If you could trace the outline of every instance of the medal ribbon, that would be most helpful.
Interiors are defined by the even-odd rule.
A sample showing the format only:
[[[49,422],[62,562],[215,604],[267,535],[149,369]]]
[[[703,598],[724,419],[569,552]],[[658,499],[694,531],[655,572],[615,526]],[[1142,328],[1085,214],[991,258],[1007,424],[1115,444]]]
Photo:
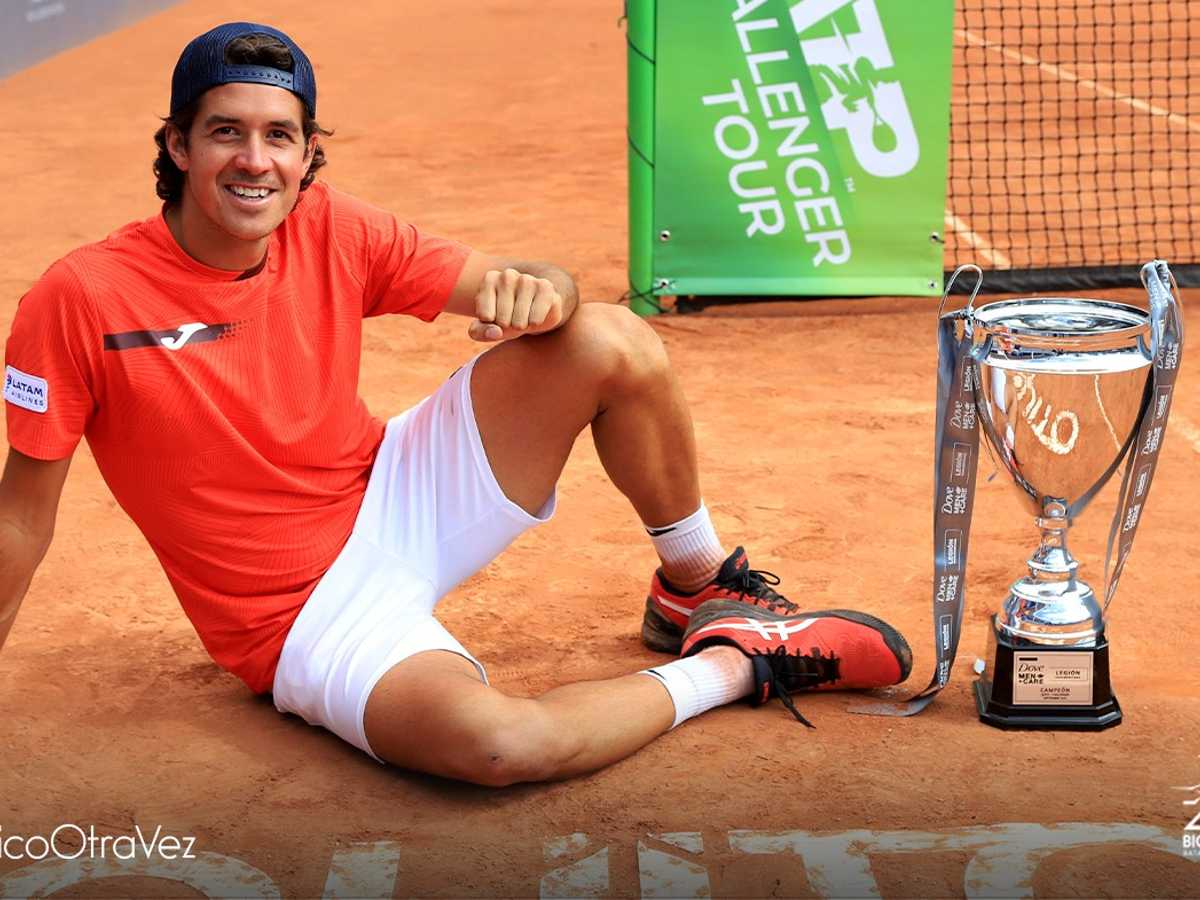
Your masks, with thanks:
[[[1183,324],[1180,306],[1172,289],[1174,280],[1165,261],[1155,260],[1142,267],[1141,277],[1149,296],[1153,366],[1148,399],[1138,425],[1136,439],[1128,457],[1119,493],[1119,500],[1107,541],[1105,564],[1105,612],[1115,595],[1120,577],[1130,553],[1156,468],[1172,401],[1175,381],[1182,356]],[[1113,562],[1114,548],[1118,548],[1114,567]]]
[[[933,619],[937,666],[927,687],[907,701],[865,704],[852,707],[851,712],[873,715],[910,716],[924,709],[948,682],[958,647],[962,621],[967,550],[974,501],[979,443],[978,412],[976,403],[977,365],[973,354],[969,303],[966,309],[939,314],[935,454]],[[978,268],[970,266],[981,278]],[[945,291],[948,295],[953,278]]]

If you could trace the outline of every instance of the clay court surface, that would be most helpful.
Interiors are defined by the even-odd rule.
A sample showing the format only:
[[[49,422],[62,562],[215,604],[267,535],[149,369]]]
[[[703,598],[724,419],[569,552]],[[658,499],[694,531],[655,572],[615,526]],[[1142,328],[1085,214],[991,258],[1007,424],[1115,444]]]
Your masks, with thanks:
[[[817,730],[802,729],[781,706],[722,708],[663,737],[628,761],[568,783],[487,791],[381,767],[325,732],[283,716],[209,661],[140,534],[115,504],[82,444],[64,493],[56,537],[0,658],[0,834],[47,834],[66,821],[117,836],[140,828],[196,837],[195,868],[77,882],[59,896],[199,896],[200,892],[467,897],[562,895],[658,896],[708,888],[714,896],[979,895],[999,886],[1040,896],[1200,896],[1200,867],[1180,850],[1200,772],[1200,709],[1196,677],[1200,413],[1195,350],[1188,351],[1152,500],[1111,616],[1113,682],[1127,718],[1106,733],[1003,733],[976,721],[969,666],[984,650],[987,621],[1034,544],[1035,532],[1003,476],[979,484],[962,643],[951,684],[930,709],[910,720],[849,715],[847,694],[798,697]],[[557,261],[576,273],[586,300],[612,303],[626,290],[624,37],[615,0],[401,4],[377,0],[332,4],[188,2],[0,81],[5,210],[0,225],[0,325],[5,336],[18,299],[55,258],[155,209],[151,136],[167,104],[169,72],[184,42],[217,22],[241,18],[270,22],[292,33],[316,62],[330,164],[321,177],[414,221],[488,251]],[[926,685],[933,667],[930,592],[935,300],[916,298],[744,305],[654,321],[686,386],[698,432],[705,496],[725,541],[748,547],[753,565],[779,573],[790,596],[808,608],[855,606],[886,617],[910,638],[917,664],[901,698]],[[439,613],[506,691],[532,695],[568,681],[616,676],[662,661],[637,638],[653,554],[632,512],[608,483],[587,437],[579,441],[560,487],[560,513],[444,601]],[[394,317],[366,325],[361,390],[373,412],[387,417],[417,402],[478,348],[465,337],[466,320],[444,318],[430,326]],[[1072,533],[1086,577],[1098,586],[1114,492],[1110,486]],[[62,863],[29,863],[0,858],[0,894],[17,895],[64,884]],[[1200,305],[1191,304],[1186,324],[1200,335]]]

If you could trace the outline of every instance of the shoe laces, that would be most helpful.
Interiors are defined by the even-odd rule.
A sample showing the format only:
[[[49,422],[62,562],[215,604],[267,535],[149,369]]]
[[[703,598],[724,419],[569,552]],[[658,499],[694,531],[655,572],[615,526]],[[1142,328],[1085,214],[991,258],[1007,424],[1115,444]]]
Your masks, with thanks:
[[[782,582],[778,575],[768,571],[751,569],[747,567],[738,570],[734,576],[725,581],[722,586],[738,592],[738,600],[744,602],[747,596],[753,598],[754,604],[775,612],[793,613],[800,611],[798,606],[772,588]]]
[[[791,692],[812,689],[821,684],[836,681],[840,676],[840,658],[831,652],[828,656],[822,654],[820,648],[814,647],[809,655],[793,651],[789,653],[786,647],[778,646],[772,651],[756,653],[767,661],[771,679],[772,691],[793,716],[806,727],[815,728],[798,710],[791,696]]]

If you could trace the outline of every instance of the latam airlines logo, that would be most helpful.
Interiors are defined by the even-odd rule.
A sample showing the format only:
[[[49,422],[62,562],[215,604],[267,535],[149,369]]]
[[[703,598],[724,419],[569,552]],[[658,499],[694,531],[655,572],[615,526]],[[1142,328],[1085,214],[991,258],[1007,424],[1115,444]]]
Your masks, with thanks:
[[[5,400],[14,405],[43,415],[48,409],[48,384],[46,379],[23,372],[10,365],[6,367],[4,393]]]
[[[145,347],[161,347],[171,351],[180,351],[186,346],[217,340],[233,333],[237,323],[227,323],[211,325],[197,322],[183,324],[174,329],[155,331],[148,330],[117,333],[104,335],[103,346],[106,351],[120,351]]]

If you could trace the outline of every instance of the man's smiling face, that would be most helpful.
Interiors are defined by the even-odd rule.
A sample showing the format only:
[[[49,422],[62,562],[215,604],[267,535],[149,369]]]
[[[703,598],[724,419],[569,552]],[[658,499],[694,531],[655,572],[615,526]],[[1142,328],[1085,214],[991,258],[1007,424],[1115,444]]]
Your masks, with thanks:
[[[172,158],[186,176],[180,211],[185,233],[206,250],[199,258],[228,256],[236,269],[249,248],[243,244],[257,245],[267,238],[294,207],[317,141],[315,134],[306,142],[302,129],[302,103],[294,94],[281,88],[261,84],[233,83],[210,89],[202,97],[186,141],[176,131],[167,142]]]

